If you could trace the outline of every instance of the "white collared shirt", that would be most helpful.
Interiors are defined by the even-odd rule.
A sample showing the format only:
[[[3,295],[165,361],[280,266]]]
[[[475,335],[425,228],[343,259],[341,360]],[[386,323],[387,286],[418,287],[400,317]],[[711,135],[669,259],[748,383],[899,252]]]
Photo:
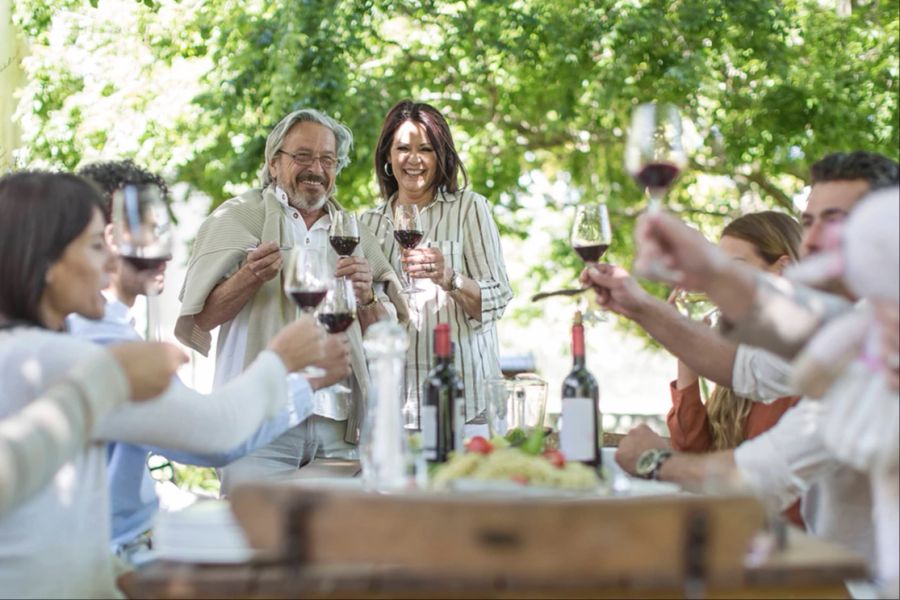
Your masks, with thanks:
[[[335,252],[330,251],[330,243],[329,234],[332,219],[328,211],[308,228],[300,211],[289,204],[287,195],[282,188],[276,185],[275,192],[276,197],[282,205],[287,221],[291,226],[295,245],[317,250],[327,263],[331,273],[336,272],[338,256]],[[334,420],[343,421],[348,419],[350,413],[349,396],[345,394],[337,394],[330,388],[325,388],[314,393],[314,413]]]

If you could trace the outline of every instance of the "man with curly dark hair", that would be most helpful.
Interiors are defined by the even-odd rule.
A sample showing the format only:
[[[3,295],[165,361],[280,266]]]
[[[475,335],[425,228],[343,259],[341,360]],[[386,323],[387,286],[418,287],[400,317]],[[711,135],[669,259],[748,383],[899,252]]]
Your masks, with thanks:
[[[107,201],[104,207],[104,211],[107,222],[111,221],[111,200],[114,192],[126,184],[154,184],[160,188],[163,198],[168,199],[169,191],[165,179],[160,175],[137,165],[130,158],[125,160],[90,163],[79,168],[76,173],[80,176],[89,179],[99,186]]]

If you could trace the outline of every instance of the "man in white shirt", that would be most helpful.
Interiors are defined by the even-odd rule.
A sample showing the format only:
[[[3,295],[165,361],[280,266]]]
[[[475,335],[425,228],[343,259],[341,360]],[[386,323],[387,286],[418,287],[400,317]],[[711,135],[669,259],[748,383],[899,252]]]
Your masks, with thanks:
[[[359,245],[351,257],[338,257],[328,242],[332,212],[342,210],[334,197],[336,175],[349,161],[352,134],[346,127],[314,109],[301,109],[286,116],[272,131],[266,142],[265,161],[260,173],[262,188],[250,190],[222,205],[202,224],[195,243],[182,290],[183,305],[176,329],[178,339],[205,354],[209,345],[209,331],[220,326],[215,381],[219,386],[241,372],[277,326],[295,318],[297,309],[283,291],[282,252],[295,246],[317,249],[335,275],[351,280],[358,304],[358,320],[347,331],[351,352],[352,366],[350,398],[325,390],[316,394],[314,415],[304,424],[285,433],[273,443],[223,470],[223,486],[226,490],[239,480],[279,477],[286,466],[303,466],[315,457],[356,458],[359,435],[367,397],[368,374],[361,341],[366,328],[379,319],[404,317],[406,308],[399,296],[399,281],[373,235],[361,224]]]

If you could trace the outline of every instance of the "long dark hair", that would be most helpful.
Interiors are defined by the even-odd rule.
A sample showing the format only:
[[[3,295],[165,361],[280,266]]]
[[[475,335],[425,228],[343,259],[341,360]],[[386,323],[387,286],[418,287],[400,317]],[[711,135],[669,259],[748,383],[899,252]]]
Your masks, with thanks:
[[[0,283],[0,323],[20,321],[43,327],[39,314],[39,305],[46,286],[46,275],[52,264],[60,258],[68,245],[84,231],[91,221],[95,208],[102,210],[103,200],[101,193],[94,185],[76,175],[33,171],[15,173],[0,178]]]
[[[468,176],[456,150],[447,121],[437,109],[428,104],[402,100],[392,107],[386,116],[377,143],[374,158],[374,166],[383,198],[387,200],[399,189],[395,175],[386,173],[386,165],[390,165],[390,151],[395,133],[402,124],[409,121],[423,126],[436,155],[437,171],[431,190],[433,194],[440,190],[455,194],[460,188],[458,182],[459,174],[462,174],[464,189],[468,184]]]

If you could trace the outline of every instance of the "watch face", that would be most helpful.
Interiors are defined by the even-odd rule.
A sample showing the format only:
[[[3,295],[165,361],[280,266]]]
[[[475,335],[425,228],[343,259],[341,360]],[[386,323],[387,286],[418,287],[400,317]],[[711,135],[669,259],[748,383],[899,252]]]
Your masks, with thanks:
[[[657,449],[648,449],[641,453],[637,461],[635,468],[638,475],[645,476],[649,475],[655,467],[660,451]]]

